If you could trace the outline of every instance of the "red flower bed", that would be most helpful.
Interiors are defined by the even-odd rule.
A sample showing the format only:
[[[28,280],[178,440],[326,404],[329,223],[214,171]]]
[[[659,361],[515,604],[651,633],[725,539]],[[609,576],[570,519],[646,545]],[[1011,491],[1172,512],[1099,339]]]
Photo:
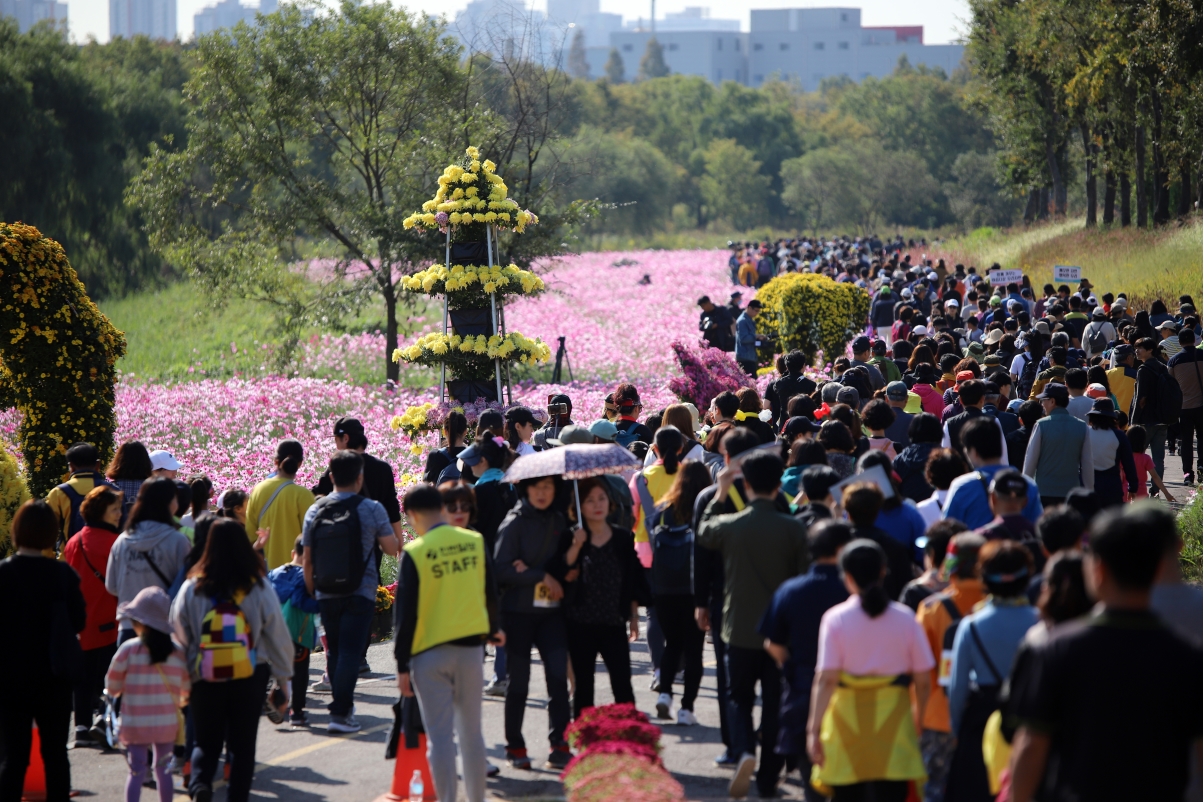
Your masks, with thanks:
[[[597,802],[620,799],[636,802],[681,802],[684,798],[684,791],[663,766],[659,754],[660,729],[630,703],[586,709],[580,718],[566,729],[566,737],[578,753],[562,774],[568,802]]]

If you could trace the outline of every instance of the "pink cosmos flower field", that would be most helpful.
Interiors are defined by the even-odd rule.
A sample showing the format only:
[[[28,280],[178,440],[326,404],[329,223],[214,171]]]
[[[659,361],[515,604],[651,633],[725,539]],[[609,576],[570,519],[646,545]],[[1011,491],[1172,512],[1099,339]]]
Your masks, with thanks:
[[[184,465],[181,475],[208,474],[218,492],[231,488],[248,489],[271,473],[275,443],[293,437],[304,444],[307,458],[297,480],[303,484],[313,483],[333,451],[332,424],[340,416],[356,416],[365,424],[371,452],[392,463],[401,486],[418,480],[427,450],[437,443],[433,434],[414,441],[389,427],[390,419],[411,405],[438,400],[437,371],[430,369],[427,389],[398,389],[355,385],[338,378],[345,360],[383,355],[383,336],[367,334],[317,337],[306,343],[299,360],[302,377],[258,375],[164,384],[126,377],[117,387],[117,442],[138,438],[151,449],[167,449]],[[564,335],[575,381],[554,385],[527,380],[514,387],[514,401],[542,409],[551,393],[566,392],[574,401],[574,418],[587,423],[602,416],[603,400],[620,380],[636,383],[648,413],[678,401],[667,385],[679,373],[670,344],[675,340],[697,340],[697,298],[704,294],[724,303],[731,291],[724,251],[641,251],[586,254],[561,258],[540,267],[550,291],[537,298],[517,301],[507,309],[507,328],[554,343]],[[19,415],[15,410],[0,410],[0,441],[15,454]],[[646,274],[651,283],[639,283]]]

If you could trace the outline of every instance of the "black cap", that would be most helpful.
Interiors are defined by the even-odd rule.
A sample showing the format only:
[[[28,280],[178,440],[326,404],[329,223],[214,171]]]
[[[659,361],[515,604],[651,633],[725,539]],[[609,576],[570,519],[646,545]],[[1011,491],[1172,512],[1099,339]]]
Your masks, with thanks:
[[[338,418],[334,425],[334,433],[336,436],[343,435],[353,436],[357,435],[364,435],[364,428],[359,419],[351,417]]]
[[[510,422],[536,425],[537,427],[541,423],[530,409],[524,406],[515,406],[505,411],[505,419]]]
[[[1065,385],[1051,382],[1046,385],[1041,394],[1035,397],[1039,400],[1048,399],[1059,401],[1068,401],[1069,397],[1068,389]]]
[[[783,435],[792,440],[800,434],[810,434],[819,431],[819,428],[814,421],[806,417],[801,416],[797,416],[788,419],[785,424],[782,431]]]
[[[68,448],[65,455],[68,463],[78,467],[90,467],[94,466],[98,463],[100,458],[98,450],[94,445],[84,442],[77,442]]]
[[[1028,495],[1028,484],[1021,472],[1013,468],[1007,468],[996,473],[990,485],[991,492],[1003,496],[1020,497]]]
[[[761,308],[762,304],[759,300],[754,298],[753,300],[748,303],[748,308]]]
[[[1128,344],[1119,344],[1113,350],[1114,356],[1118,358],[1125,358],[1134,355],[1135,352],[1133,347]]]
[[[852,343],[852,350],[854,354],[871,350],[872,344],[868,337],[863,335],[854,339]]]
[[[1116,419],[1116,413],[1114,403],[1108,398],[1099,398],[1094,401],[1091,409],[1088,413],[1089,417],[1093,416],[1104,417],[1114,420]]]
[[[872,350],[875,355],[885,355],[887,351],[887,346],[884,340],[879,339],[875,339],[872,344]]]

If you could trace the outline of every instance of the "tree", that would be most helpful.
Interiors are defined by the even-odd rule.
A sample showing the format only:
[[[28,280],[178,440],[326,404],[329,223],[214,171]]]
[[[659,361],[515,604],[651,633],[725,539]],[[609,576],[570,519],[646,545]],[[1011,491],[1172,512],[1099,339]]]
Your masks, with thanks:
[[[997,154],[968,152],[958,156],[952,167],[953,180],[945,185],[945,192],[949,199],[950,209],[963,229],[970,230],[985,226],[1008,226],[1013,223],[1019,210],[1019,204],[1016,198],[1007,194],[997,181],[995,172]]]
[[[583,29],[577,29],[573,37],[569,53],[567,66],[569,74],[576,78],[585,79],[589,77],[589,65],[586,58],[586,49],[585,34]]]
[[[388,379],[398,379],[398,367],[388,359],[398,342],[397,278],[438,249],[433,240],[403,229],[398,210],[420,207],[436,164],[444,160],[454,130],[463,130],[464,118],[447,107],[467,95],[457,46],[444,36],[440,23],[383,5],[362,5],[346,0],[335,13],[310,17],[293,5],[262,19],[257,27],[241,26],[199,40],[197,69],[187,87],[189,146],[178,154],[155,149],[130,195],[146,215],[154,246],[219,296],[234,293],[273,304],[292,343],[303,321],[327,314],[352,298],[356,286],[346,279],[359,276],[385,302],[385,361]],[[287,266],[299,258],[298,241],[307,241],[309,251],[336,255],[331,278],[324,283],[307,282]]]
[[[570,188],[574,196],[596,199],[611,206],[590,229],[598,231],[646,234],[662,229],[671,216],[673,199],[677,195],[678,172],[672,162],[649,142],[626,134],[611,134],[592,127],[584,127],[571,142],[570,147],[580,158],[581,174],[572,181]]]
[[[786,206],[801,218],[803,226],[811,229],[813,235],[818,235],[821,230],[851,219],[856,215],[856,194],[861,187],[850,178],[860,172],[851,153],[838,147],[829,147],[810,151],[801,157],[784,161],[780,170],[783,188],[782,199]]]
[[[647,44],[645,52],[640,62],[638,80],[646,80],[665,77],[669,75],[670,71],[664,60],[663,49],[655,37],[651,37]]]
[[[751,151],[741,146],[731,139],[717,139],[704,151],[705,173],[700,182],[700,188],[710,219],[726,221],[739,230],[745,230],[766,222],[766,199],[769,192],[769,179],[760,172],[761,164],[755,160]]]
[[[604,71],[608,81],[613,84],[619,84],[624,82],[625,78],[625,66],[622,58],[617,49],[612,48],[604,68]]]

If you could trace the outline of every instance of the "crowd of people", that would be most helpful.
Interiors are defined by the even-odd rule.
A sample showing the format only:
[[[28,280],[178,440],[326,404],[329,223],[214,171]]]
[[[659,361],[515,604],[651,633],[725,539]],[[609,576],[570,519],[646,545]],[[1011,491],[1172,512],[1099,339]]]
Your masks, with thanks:
[[[126,441],[106,468],[87,442],[67,449],[70,476],[45,498],[24,504],[12,521],[14,556],[0,564],[0,599],[26,612],[4,624],[23,658],[0,662],[2,676],[27,691],[3,708],[0,802],[19,799],[36,721],[51,801],[67,799],[72,715],[75,743],[121,744],[130,767],[125,799],[136,800],[152,777],[162,801],[171,799],[172,773],[184,773],[191,798],[208,801],[221,770],[232,801],[250,796],[260,718],[310,728],[307,691],[329,694],[324,726],[331,733],[356,733],[355,688],[365,660],[383,556],[397,557],[393,644],[401,697],[417,702],[438,798],[482,801],[491,774],[482,727],[482,695],[504,697],[504,757],[512,772],[533,768],[524,736],[534,649],[547,683],[548,767],[568,766],[567,726],[598,701],[594,674],[601,656],[615,703],[636,702],[631,642],[647,641],[656,720],[696,728],[707,643],[715,654],[719,728],[732,797],[775,797],[786,772],[801,771],[808,799],[865,800],[940,800],[1181,799],[1200,792],[1202,597],[1179,573],[1180,540],[1163,478],[1167,445],[1180,449],[1188,485],[1200,475],[1201,396],[1199,318],[1189,297],[1172,316],[1160,303],[1143,312],[1083,281],[1078,288],[995,283],[972,268],[911,264],[902,243],[798,241],[759,245],[754,271],[817,270],[864,287],[874,298],[866,330],[817,382],[802,352],[782,354],[768,388],[719,393],[703,411],[686,402],[645,411],[637,387],[621,382],[599,410],[576,411],[569,395],[554,396],[546,409],[486,410],[473,424],[453,410],[418,482],[399,495],[392,466],[370,454],[361,422],[343,417],[332,428],[336,451],[314,488],[296,484],[306,449],[293,439],[277,444],[274,472],[250,490],[215,490],[203,475],[183,483],[171,454]],[[617,446],[634,454],[636,468],[570,482],[557,474],[506,482],[515,460],[576,444]],[[755,298],[738,315],[703,298],[703,336],[757,372]],[[321,648],[327,670],[310,686],[310,653]],[[733,280],[749,278],[738,248]]]

